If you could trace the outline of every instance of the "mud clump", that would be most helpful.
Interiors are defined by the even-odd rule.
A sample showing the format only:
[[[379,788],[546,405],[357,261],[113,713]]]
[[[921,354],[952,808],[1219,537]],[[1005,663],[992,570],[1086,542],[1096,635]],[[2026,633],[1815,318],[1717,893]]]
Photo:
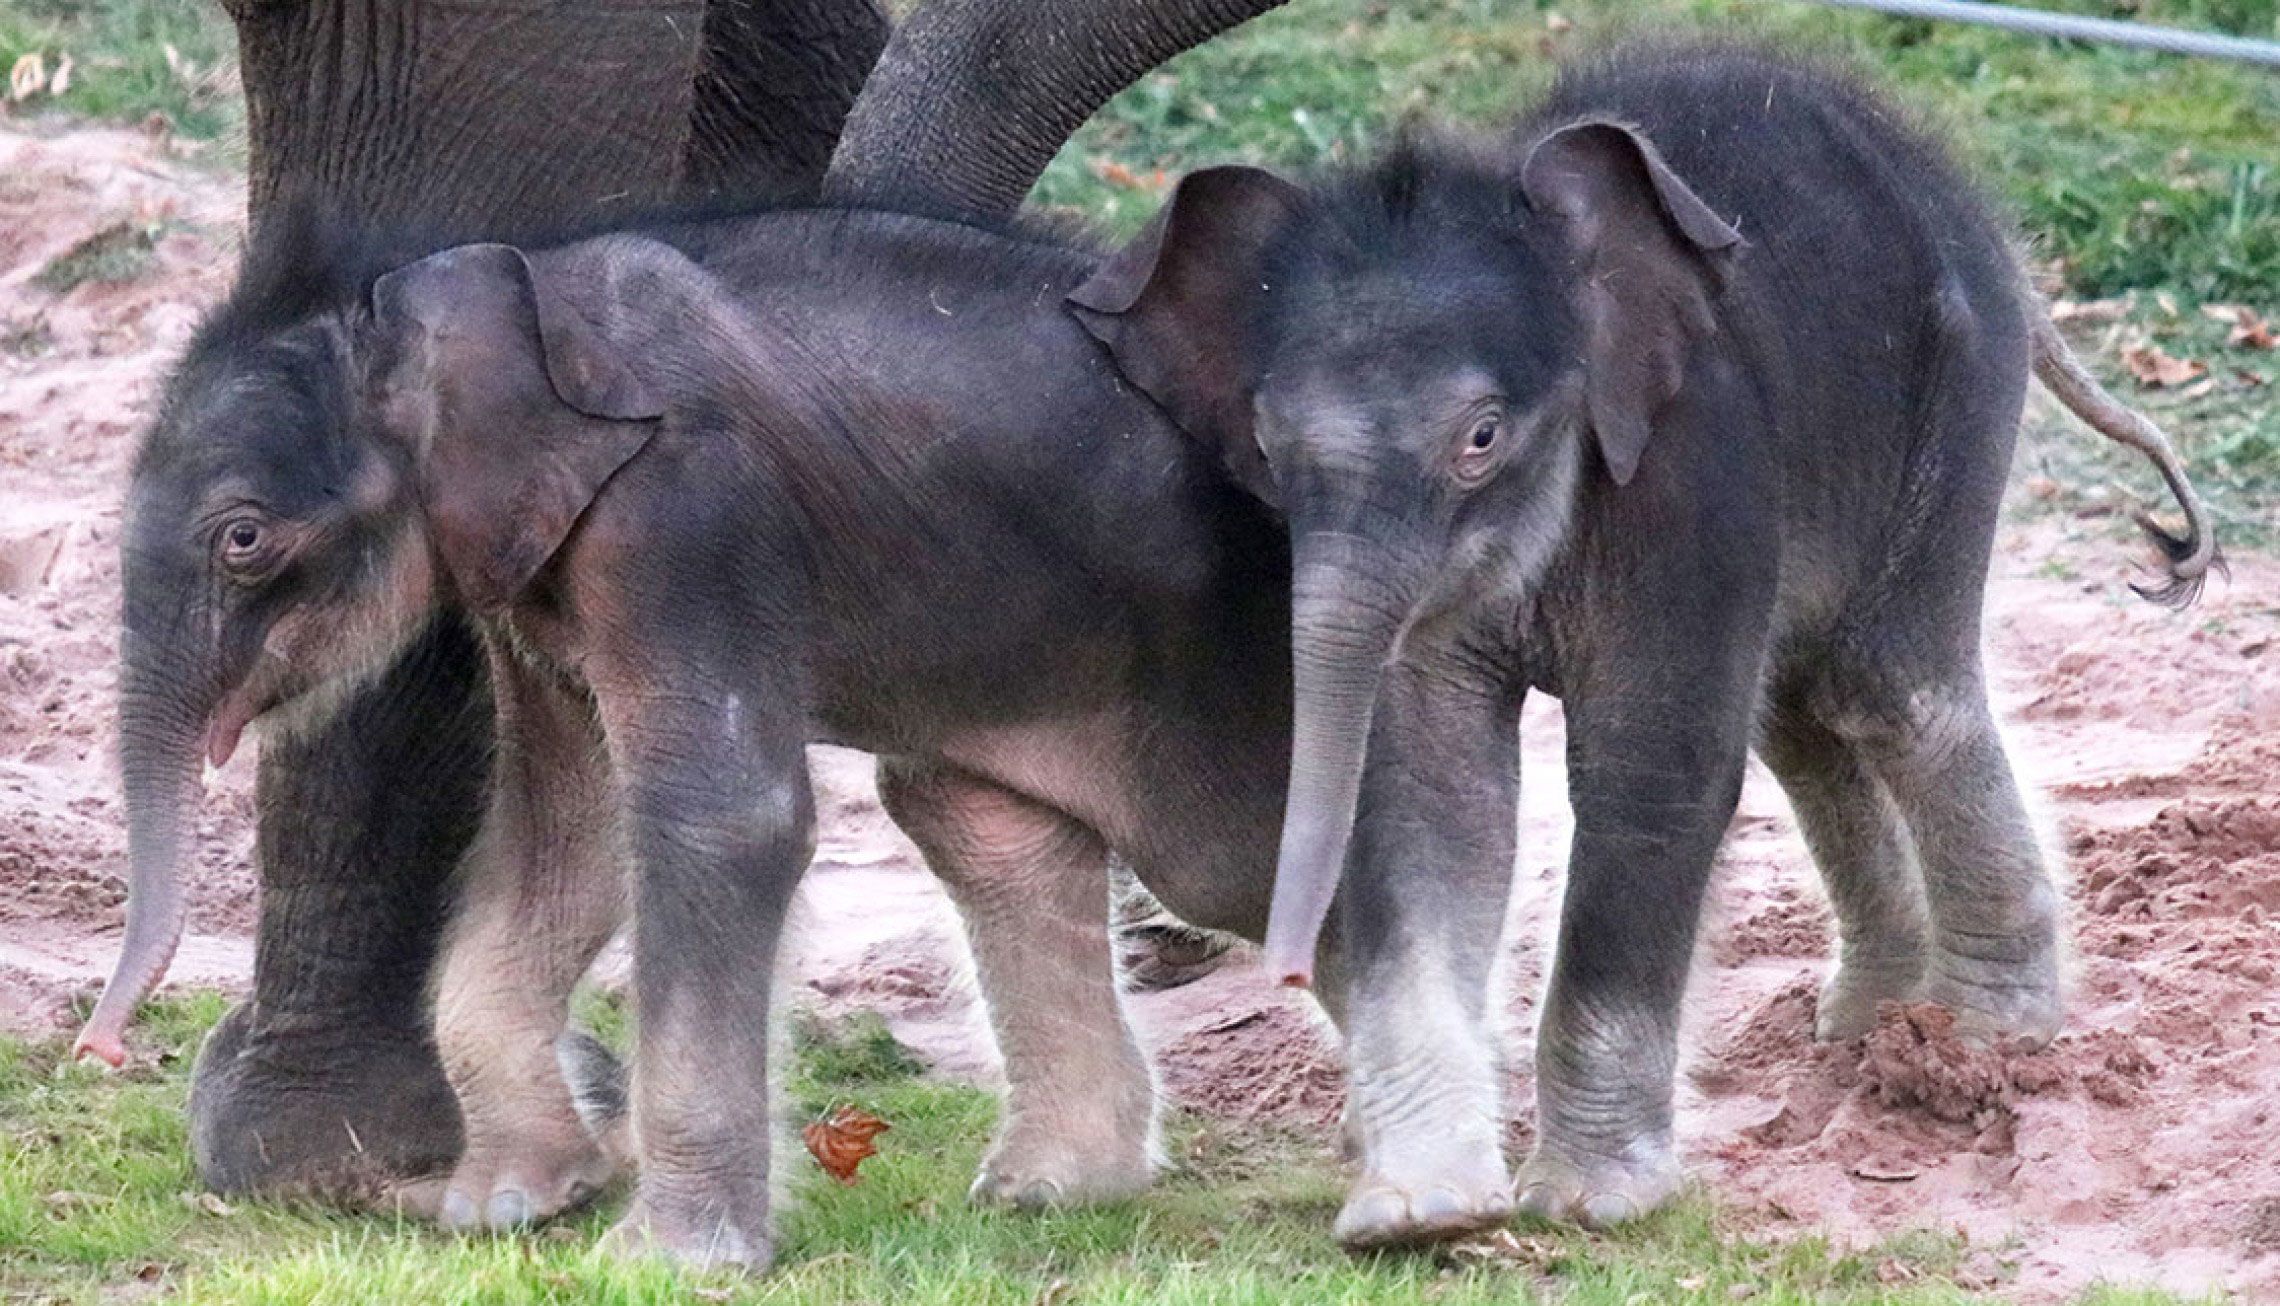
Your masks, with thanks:
[[[1954,1123],[1985,1123],[1993,1114],[2009,1110],[2014,1088],[2006,1057],[1990,1048],[1965,1041],[1955,1031],[1955,1013],[1935,1003],[1885,1004],[1876,1027],[1863,1039],[1860,1071],[1880,1102],[1891,1108],[1917,1108],[1938,1119]]]

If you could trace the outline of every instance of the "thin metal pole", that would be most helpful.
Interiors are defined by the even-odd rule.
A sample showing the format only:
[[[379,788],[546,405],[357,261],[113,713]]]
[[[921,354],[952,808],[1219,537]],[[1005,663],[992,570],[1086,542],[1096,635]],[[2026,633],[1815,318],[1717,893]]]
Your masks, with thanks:
[[[2041,36],[2102,42],[2178,54],[2242,61],[2280,69],[2280,42],[2055,13],[2028,8],[1966,0],[1816,0],[1824,4],[1872,10],[1900,16],[1980,24]]]

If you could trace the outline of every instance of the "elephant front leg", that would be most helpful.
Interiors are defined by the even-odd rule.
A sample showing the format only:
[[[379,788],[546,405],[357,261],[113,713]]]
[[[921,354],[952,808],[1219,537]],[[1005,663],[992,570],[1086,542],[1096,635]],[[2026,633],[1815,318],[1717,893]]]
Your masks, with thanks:
[[[1152,1181],[1156,1163],[1156,1099],[1149,1068],[1121,1009],[1110,950],[1106,845],[1092,829],[1060,812],[965,772],[921,761],[891,758],[880,766],[880,791],[887,810],[920,847],[959,908],[974,953],[985,1003],[1004,1060],[1009,1092],[1002,1124],[970,1192],[975,1201],[1038,1208],[1116,1199],[1140,1191]]]
[[[1747,744],[1747,694],[1740,685],[1721,695],[1714,677],[1704,675],[1697,704],[1569,700],[1571,797],[1576,819],[1555,967],[1537,1045],[1538,1138],[1519,1178],[1521,1207],[1541,1217],[1606,1227],[1652,1212],[1675,1194],[1682,1178],[1673,1139],[1673,1093],[1680,1011],[1702,900],[1715,853],[1738,802]]]
[[[611,789],[590,707],[582,698],[500,654],[491,660],[501,733],[490,813],[470,857],[437,988],[435,1037],[465,1120],[466,1148],[444,1190],[438,1213],[446,1227],[508,1229],[549,1217],[584,1201],[609,1181],[614,1169],[581,1121],[557,1056],[574,987],[624,915],[624,894]]]
[[[1377,710],[1356,837],[1322,964],[1324,1000],[1345,1031],[1350,1078],[1346,1139],[1362,1167],[1334,1228],[1341,1243],[1361,1247],[1441,1239],[1501,1223],[1512,1212],[1513,1196],[1501,1146],[1501,1064],[1487,1000],[1515,861],[1520,693],[1443,667],[1429,675],[1398,666],[1389,671]]]
[[[635,1199],[608,1239],[619,1253],[660,1255],[686,1265],[765,1269],[772,1258],[769,1197],[771,1126],[767,1071],[770,983],[785,915],[813,850],[813,798],[798,721],[785,708],[795,697],[777,686],[714,679],[658,685],[645,668],[598,686],[612,758],[621,777],[635,868],[633,895],[637,1036],[632,1089],[632,1134],[639,1175]]]

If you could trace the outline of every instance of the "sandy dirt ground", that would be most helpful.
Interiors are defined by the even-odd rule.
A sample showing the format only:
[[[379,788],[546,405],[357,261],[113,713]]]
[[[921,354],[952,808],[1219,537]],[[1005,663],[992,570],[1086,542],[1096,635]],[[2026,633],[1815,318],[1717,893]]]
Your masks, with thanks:
[[[2280,738],[2280,563],[2243,556],[2200,608],[2179,617],[2138,603],[2123,589],[2138,555],[2104,524],[2044,514],[2005,529],[1988,632],[1998,692],[2022,770],[2042,801],[2052,862],[2069,886],[2072,994],[2067,1032],[2047,1051],[2004,1057],[1959,1045],[1935,1010],[1897,1010],[1864,1042],[1820,1047],[1810,1037],[1816,983],[1829,966],[1829,914],[1780,794],[1754,769],[1722,863],[1691,992],[1680,1120],[1687,1161],[1743,1228],[1864,1239],[1915,1228],[1960,1229],[1976,1248],[1965,1269],[2024,1298],[2058,1298],[2103,1277],[2280,1300],[2280,1293]],[[111,749],[121,487],[161,369],[225,285],[235,246],[237,183],[184,164],[165,142],[128,132],[85,131],[45,138],[0,132],[0,1028],[55,1031],[106,971],[121,921],[123,833]],[[825,828],[792,963],[797,999],[829,1013],[871,1009],[940,1074],[989,1081],[996,1069],[953,913],[910,849],[876,808],[863,758],[819,753]],[[1130,1004],[1172,1100],[1199,1113],[1328,1134],[1343,1097],[1334,1049],[1311,1011],[1240,963],[1197,984]],[[1538,701],[1525,719],[1524,833],[1507,976],[1514,1143],[1531,1130],[1533,1024],[1560,887],[1567,824],[1557,705]],[[250,870],[250,749],[211,782],[188,938],[172,983],[242,989],[249,973],[257,888]],[[116,223],[158,229],[146,270],[132,281],[51,292],[34,279],[53,258]],[[2030,444],[2093,438],[2047,419],[2030,422]]]

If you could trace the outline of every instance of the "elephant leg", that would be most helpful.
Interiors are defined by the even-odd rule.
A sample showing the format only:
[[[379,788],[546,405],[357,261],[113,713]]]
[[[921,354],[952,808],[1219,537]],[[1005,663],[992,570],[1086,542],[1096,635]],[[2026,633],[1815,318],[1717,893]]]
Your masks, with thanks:
[[[1909,693],[1886,692],[1847,716],[1847,727],[1904,818],[1923,874],[1931,917],[1930,946],[1922,997],[1951,1007],[1963,1032],[1977,1037],[2042,1045],[2055,1035],[2063,1019],[2058,936],[2060,904],[1975,667]]]
[[[461,1149],[460,1117],[431,1040],[426,987],[450,899],[450,879],[479,823],[491,727],[480,652],[470,632],[456,622],[441,622],[319,729],[264,740],[259,768],[257,857],[262,902],[252,999],[233,1007],[199,1050],[190,1102],[191,1141],[200,1180],[216,1192],[365,1196],[394,1181],[446,1172]]]
[[[965,922],[1010,1088],[1003,1122],[972,1188],[973,1199],[1032,1208],[1112,1199],[1140,1191],[1152,1180],[1158,1153],[1154,1088],[1147,1062],[1126,1022],[1117,992],[1108,931],[1107,848],[1094,830],[1052,808],[962,771],[906,758],[882,761],[879,787],[887,810],[919,846],[955,901]]]
[[[622,649],[596,659],[595,691],[621,792],[633,866],[632,896],[636,1043],[632,1084],[632,1134],[639,1174],[634,1200],[607,1240],[619,1254],[662,1256],[687,1266],[765,1270],[773,1255],[770,1209],[771,1121],[768,1068],[771,983],[784,922],[814,847],[814,804],[797,689],[780,671],[799,662],[777,648],[741,643],[729,665],[677,665],[692,650]],[[627,617],[628,630],[697,629],[685,611]]]
[[[806,201],[818,190],[843,123],[889,36],[890,22],[875,0],[704,0],[702,49],[696,73],[681,193]]]
[[[1537,1045],[1538,1136],[1519,1178],[1521,1208],[1543,1217],[1605,1227],[1647,1214],[1674,1196],[1682,1179],[1673,1132],[1673,1094],[1681,1007],[1704,895],[1715,855],[1739,801],[1756,703],[1761,641],[1742,638],[1743,618],[1724,631],[1697,622],[1657,621],[1633,611],[1605,626],[1628,646],[1605,652],[1600,674],[1588,676],[1567,695],[1570,796],[1576,820],[1555,960]]]
[[[1782,785],[1825,882],[1837,920],[1840,941],[1839,966],[1821,991],[1817,1019],[1818,1037],[1831,1041],[1860,1037],[1872,1028],[1879,1003],[1912,999],[1924,976],[1927,942],[1925,892],[1898,809],[1855,747],[1812,716],[1809,706],[1786,697],[1777,703],[1764,728],[1759,752]]]
[[[436,989],[436,1041],[463,1114],[466,1147],[440,1201],[440,1218],[447,1227],[507,1229],[550,1217],[587,1199],[607,1182],[613,1169],[581,1119],[558,1056],[574,987],[624,916],[624,879],[616,834],[615,799],[590,705],[582,696],[494,648],[491,665],[500,736],[489,816],[471,854]]]
[[[1441,672],[1427,676],[1406,665],[1389,669],[1381,690],[1354,843],[1340,891],[1335,930],[1323,948],[1321,995],[1344,1032],[1350,1083],[1344,1134],[1360,1170],[1334,1226],[1341,1243],[1361,1247],[1447,1238],[1503,1222],[1513,1210],[1513,1192],[1502,1150],[1501,1062],[1488,1000],[1516,855],[1519,693]]]

